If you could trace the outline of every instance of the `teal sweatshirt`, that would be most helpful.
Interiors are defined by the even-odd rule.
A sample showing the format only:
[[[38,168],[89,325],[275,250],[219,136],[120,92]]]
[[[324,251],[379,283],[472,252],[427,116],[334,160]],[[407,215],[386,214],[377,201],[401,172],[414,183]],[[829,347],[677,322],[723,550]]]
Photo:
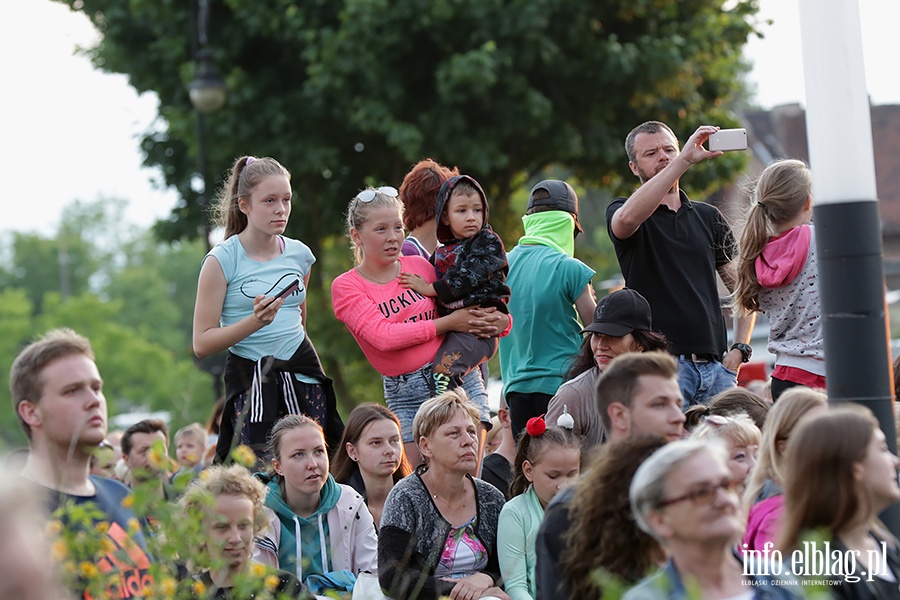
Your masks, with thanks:
[[[332,571],[330,553],[329,531],[327,519],[327,513],[336,506],[341,494],[340,488],[330,473],[320,493],[319,507],[308,519],[296,515],[285,503],[279,482],[273,479],[266,484],[269,489],[265,504],[277,514],[281,527],[281,534],[278,555],[280,569],[294,573],[303,582],[310,574],[323,574]]]

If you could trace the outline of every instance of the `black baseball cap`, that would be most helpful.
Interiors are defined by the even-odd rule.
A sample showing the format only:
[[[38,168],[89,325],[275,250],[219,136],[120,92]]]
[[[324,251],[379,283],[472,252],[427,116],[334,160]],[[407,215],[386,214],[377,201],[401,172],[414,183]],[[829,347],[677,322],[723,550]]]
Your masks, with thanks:
[[[635,330],[652,331],[651,309],[647,300],[635,290],[624,288],[607,295],[600,300],[595,309],[593,322],[583,329],[581,333],[596,333],[619,337],[625,336]]]
[[[526,215],[547,210],[559,210],[569,212],[574,216],[576,232],[583,232],[579,222],[578,213],[578,197],[571,185],[561,180],[543,180],[532,188],[526,210]],[[535,194],[542,189],[543,193]]]

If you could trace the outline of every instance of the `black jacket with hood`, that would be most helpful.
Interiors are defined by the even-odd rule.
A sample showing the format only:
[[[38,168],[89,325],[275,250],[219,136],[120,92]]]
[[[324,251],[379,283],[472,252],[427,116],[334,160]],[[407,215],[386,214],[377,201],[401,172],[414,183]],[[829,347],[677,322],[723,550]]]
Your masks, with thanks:
[[[508,264],[502,239],[488,225],[489,208],[484,191],[476,180],[466,175],[460,175],[451,178],[441,186],[436,202],[437,238],[443,245],[439,246],[432,255],[431,260],[435,267],[439,279],[433,284],[437,296],[439,314],[445,315],[459,308],[476,305],[487,307],[492,306],[507,314],[510,290],[506,283]],[[454,188],[461,180],[471,184],[480,194],[483,208],[484,222],[481,230],[470,238],[455,238],[449,225],[443,223],[442,218]]]

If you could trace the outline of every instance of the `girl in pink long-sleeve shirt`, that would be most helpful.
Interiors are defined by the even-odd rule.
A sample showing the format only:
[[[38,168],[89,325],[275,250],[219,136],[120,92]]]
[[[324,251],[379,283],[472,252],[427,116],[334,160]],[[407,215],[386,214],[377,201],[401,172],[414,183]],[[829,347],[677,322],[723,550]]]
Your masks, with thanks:
[[[470,332],[480,335],[495,335],[509,324],[508,316],[485,309],[461,309],[437,319],[435,300],[402,287],[398,278],[401,271],[419,274],[430,283],[436,279],[434,267],[422,257],[401,255],[400,250],[404,237],[401,203],[394,188],[365,189],[351,201],[348,210],[348,228],[356,256],[357,266],[336,278],[332,285],[332,300],[335,316],[346,325],[375,369],[382,374],[386,404],[400,419],[406,452],[413,465],[421,460],[412,432],[412,421],[419,406],[431,396],[429,385],[433,357],[441,343],[443,334],[450,331]],[[478,370],[473,370],[464,379],[463,386],[472,401],[482,408],[482,420],[490,422],[484,383]]]

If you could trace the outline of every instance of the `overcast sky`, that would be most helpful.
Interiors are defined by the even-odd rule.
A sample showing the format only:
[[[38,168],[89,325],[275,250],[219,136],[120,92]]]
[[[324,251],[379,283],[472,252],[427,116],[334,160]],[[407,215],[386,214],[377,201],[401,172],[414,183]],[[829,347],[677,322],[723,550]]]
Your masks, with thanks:
[[[51,235],[56,229],[61,208],[78,198],[89,202],[103,196],[126,202],[125,220],[145,227],[169,213],[176,201],[175,193],[157,190],[150,184],[156,172],[142,168],[138,140],[155,116],[157,100],[151,93],[140,97],[128,86],[125,77],[94,72],[86,58],[74,54],[74,47],[90,45],[97,35],[86,18],[51,0],[3,0],[0,4],[0,74],[6,90],[3,100],[5,129],[0,146],[0,162],[3,166],[6,213],[0,223],[0,231],[32,231]],[[801,49],[798,0],[759,0],[760,15],[775,22],[764,27],[765,39],[750,39],[746,54],[755,65],[750,77],[756,86],[757,102],[767,108],[784,103],[805,101]],[[896,63],[896,29],[900,19],[900,0],[859,0],[867,86],[874,104],[900,103],[900,75]]]

